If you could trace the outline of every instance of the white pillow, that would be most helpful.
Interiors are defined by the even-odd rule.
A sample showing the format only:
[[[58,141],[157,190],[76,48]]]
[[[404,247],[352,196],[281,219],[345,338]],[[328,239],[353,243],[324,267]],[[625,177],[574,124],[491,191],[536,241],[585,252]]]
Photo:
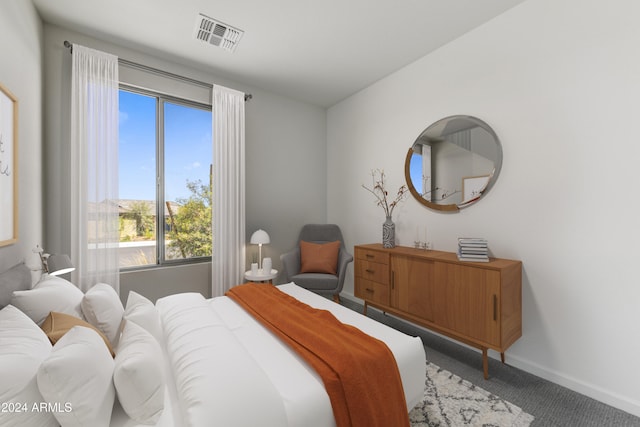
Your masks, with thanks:
[[[142,424],[156,424],[164,409],[164,395],[165,391],[164,364],[162,352],[157,340],[148,332],[134,322],[126,321],[116,353],[113,379],[120,404],[130,418]]]
[[[51,311],[65,313],[83,319],[81,307],[81,303],[84,296],[83,292],[71,283],[63,279],[55,278],[56,280],[50,278],[39,284],[34,288],[30,290],[18,291],[14,291],[11,301],[11,304],[22,311],[33,320],[36,324],[41,325]]]
[[[9,305],[0,311],[0,402],[4,405],[0,413],[0,426],[25,426],[29,427],[52,426],[58,426],[57,421],[50,412],[33,410],[33,405],[39,405],[43,398],[38,389],[36,378],[38,368],[43,360],[47,358],[51,352],[52,346],[44,332],[26,315],[15,307]]]
[[[58,285],[59,284],[67,284],[74,285],[70,281],[58,276],[52,276],[47,274],[43,274],[40,279],[32,288],[35,288]]]
[[[51,405],[57,405],[63,408],[70,408],[69,411],[58,411],[53,414],[63,427],[109,427],[115,396],[113,381],[114,362],[102,339],[97,332],[86,327],[77,326],[68,331],[54,346],[50,356],[40,364],[37,376],[38,387],[45,400]]]
[[[81,304],[82,311],[86,320],[94,326],[104,333],[113,346],[117,345],[121,329],[121,325],[124,312],[124,308],[115,289],[109,285],[104,283],[98,283],[88,290],[85,294]]]
[[[162,344],[164,341],[159,314],[156,308],[152,302],[143,296],[133,291],[130,291],[128,296],[124,316],[124,320],[136,323],[152,335]]]

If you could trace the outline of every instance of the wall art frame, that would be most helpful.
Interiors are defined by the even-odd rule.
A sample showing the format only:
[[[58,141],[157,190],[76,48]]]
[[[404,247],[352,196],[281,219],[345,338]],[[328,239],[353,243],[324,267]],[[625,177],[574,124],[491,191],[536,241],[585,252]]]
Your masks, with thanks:
[[[18,240],[18,99],[0,82],[0,247],[15,244]]]
[[[481,196],[483,192],[486,188],[492,175],[480,175],[482,176],[463,177],[462,184],[463,199],[463,203],[469,201],[474,200]]]

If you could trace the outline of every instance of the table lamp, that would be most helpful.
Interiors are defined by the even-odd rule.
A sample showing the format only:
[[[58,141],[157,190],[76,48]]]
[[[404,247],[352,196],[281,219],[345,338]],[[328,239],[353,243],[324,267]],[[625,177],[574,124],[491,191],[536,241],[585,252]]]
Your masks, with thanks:
[[[263,244],[270,244],[270,237],[263,229],[259,229],[253,233],[250,240],[250,244],[257,244],[259,247],[259,269],[262,269],[262,257],[261,252]]]
[[[56,276],[68,273],[75,270],[75,269],[68,255],[64,254],[51,254],[45,253],[41,247],[37,246],[32,251],[39,253],[43,271],[51,276]]]

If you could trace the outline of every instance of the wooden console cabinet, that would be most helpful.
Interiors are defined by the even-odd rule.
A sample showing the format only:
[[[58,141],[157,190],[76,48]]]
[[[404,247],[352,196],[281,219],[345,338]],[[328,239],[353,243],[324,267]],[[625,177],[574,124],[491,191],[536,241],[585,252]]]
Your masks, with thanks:
[[[488,262],[471,262],[459,261],[455,253],[417,249],[399,246],[389,249],[383,248],[381,243],[355,246],[354,276],[355,296],[365,301],[364,313],[369,305],[482,350],[484,378],[488,378],[488,361],[487,350],[492,349],[501,353],[501,359],[504,364],[504,351],[522,335],[521,309],[522,305],[521,289],[522,265],[520,261],[493,258]]]

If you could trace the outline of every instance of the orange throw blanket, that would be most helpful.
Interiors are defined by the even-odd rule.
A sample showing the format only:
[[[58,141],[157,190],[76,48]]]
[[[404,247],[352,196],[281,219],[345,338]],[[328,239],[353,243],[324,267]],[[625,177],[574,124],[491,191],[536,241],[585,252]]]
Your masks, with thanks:
[[[394,356],[385,344],[352,326],[341,323],[328,311],[313,308],[284,293],[272,285],[248,283],[231,288],[226,294],[287,343],[316,370],[322,379],[331,402],[337,427],[409,427],[408,413],[399,371]]]

